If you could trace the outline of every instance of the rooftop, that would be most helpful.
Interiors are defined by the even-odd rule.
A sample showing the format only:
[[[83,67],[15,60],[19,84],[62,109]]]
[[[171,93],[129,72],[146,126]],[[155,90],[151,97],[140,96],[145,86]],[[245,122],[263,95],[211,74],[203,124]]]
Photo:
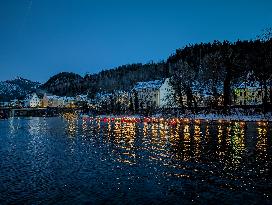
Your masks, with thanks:
[[[139,90],[149,88],[147,89],[152,88],[156,88],[156,89],[160,88],[163,83],[163,80],[153,80],[155,81],[140,82],[136,83],[135,87],[134,85],[134,90]]]

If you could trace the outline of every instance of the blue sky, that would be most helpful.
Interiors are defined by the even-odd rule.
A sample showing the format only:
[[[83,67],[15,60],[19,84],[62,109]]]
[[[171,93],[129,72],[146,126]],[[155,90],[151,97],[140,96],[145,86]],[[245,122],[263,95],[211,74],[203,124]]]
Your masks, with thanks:
[[[120,65],[140,62],[145,63],[152,60],[157,61],[165,59],[177,49],[191,43],[207,42],[215,40],[227,40],[234,41],[238,39],[254,39],[265,28],[272,26],[272,0],[230,0],[226,1],[214,0],[118,0],[0,0],[0,80],[6,80],[19,76],[38,81],[45,82],[49,77],[62,71],[71,71],[83,75],[88,72],[94,73]]]

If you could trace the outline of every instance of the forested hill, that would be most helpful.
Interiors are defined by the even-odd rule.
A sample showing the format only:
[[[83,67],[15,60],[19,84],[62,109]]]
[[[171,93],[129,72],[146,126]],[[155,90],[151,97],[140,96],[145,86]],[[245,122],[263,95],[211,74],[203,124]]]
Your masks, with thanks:
[[[128,90],[132,88],[135,83],[139,81],[145,81],[165,78],[173,75],[174,83],[181,85],[181,89],[185,90],[189,93],[193,82],[198,82],[199,85],[207,87],[211,92],[216,94],[216,86],[223,83],[225,93],[229,93],[230,85],[246,77],[248,72],[253,72],[258,80],[265,84],[267,80],[271,78],[272,74],[271,59],[272,61],[272,38],[264,40],[246,41],[239,41],[232,43],[226,41],[222,42],[216,41],[212,43],[202,43],[188,46],[176,50],[176,52],[163,62],[156,63],[124,65],[116,68],[103,71],[96,74],[87,75],[83,77],[73,73],[61,73],[49,79],[44,86],[48,91],[58,95],[75,95],[81,93],[88,93],[93,94],[104,91],[109,92],[118,89]]]
[[[186,93],[188,101],[193,101],[192,92],[194,86],[198,85],[198,90],[205,89],[205,91],[212,95],[216,98],[220,92],[223,92],[224,101],[224,106],[231,104],[231,87],[234,86],[247,79],[249,72],[253,77],[252,79],[260,82],[265,92],[264,103],[266,103],[268,94],[268,84],[272,79],[272,38],[264,40],[246,41],[238,41],[234,43],[231,43],[227,41],[222,42],[216,41],[212,43],[199,44],[188,46],[182,49],[178,49],[175,54],[169,57],[166,64],[169,65],[169,70],[173,77],[172,82],[175,90],[179,92],[178,95],[181,93]]]
[[[102,71],[96,74],[89,74],[82,77],[76,74],[72,73],[63,72],[56,75],[50,78],[42,87],[51,93],[58,95],[74,95],[84,93],[94,94],[98,92],[111,92],[118,89],[127,90],[131,89],[136,82],[140,81],[144,81],[156,79],[161,79],[165,77],[169,76],[168,67],[164,62],[159,63],[139,64],[133,64],[120,66],[116,68]]]
[[[49,79],[46,83],[41,86],[41,88],[47,90],[48,92],[62,96],[72,96],[81,92],[82,82],[83,84],[83,78],[79,75],[74,73],[68,72],[62,72],[56,75],[55,75]]]
[[[90,89],[91,93],[99,92],[103,91],[110,92],[117,89],[128,90],[132,89],[136,82],[152,80],[159,79],[169,76],[168,66],[163,62],[159,63],[139,64],[124,65],[114,69],[107,70],[100,72],[96,75],[86,75],[84,78],[84,89],[86,90]]]

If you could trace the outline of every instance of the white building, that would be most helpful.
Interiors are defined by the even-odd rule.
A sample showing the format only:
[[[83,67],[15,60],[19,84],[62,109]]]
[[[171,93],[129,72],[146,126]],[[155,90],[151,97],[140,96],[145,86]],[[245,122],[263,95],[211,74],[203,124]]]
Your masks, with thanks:
[[[170,80],[171,79],[167,78],[164,80],[157,80],[145,82],[137,82],[132,91],[132,93],[135,92],[137,93],[139,101],[139,107],[142,108],[153,107],[168,108],[172,107],[177,107],[176,101],[174,100],[175,94],[173,89],[171,85],[170,84]]]
[[[30,108],[39,107],[41,105],[41,101],[37,94],[35,93],[31,94],[33,95],[28,95],[26,99],[25,100],[25,107],[32,107]]]
[[[63,107],[64,105],[64,99],[61,97],[54,95],[49,95],[45,93],[42,100],[41,101],[41,106],[44,107]]]
[[[136,83],[132,91],[133,94],[132,93],[132,97],[135,98],[135,96],[133,96],[137,94],[138,99],[139,103],[139,108],[142,109],[150,107],[159,107],[160,103],[160,87],[162,86],[163,82],[162,80],[153,80],[155,81],[140,82]]]
[[[162,84],[159,89],[159,97],[158,106],[162,108],[172,108],[177,107],[177,104],[174,98],[175,97],[175,93],[173,88],[172,87],[170,83],[170,78],[166,78]],[[182,96],[183,98],[185,97],[183,96]]]

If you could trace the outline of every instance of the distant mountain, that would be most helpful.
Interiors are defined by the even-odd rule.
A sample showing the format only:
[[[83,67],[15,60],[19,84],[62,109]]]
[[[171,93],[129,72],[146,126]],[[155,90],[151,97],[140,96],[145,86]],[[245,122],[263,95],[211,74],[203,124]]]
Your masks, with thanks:
[[[21,78],[22,77],[17,77],[16,79],[4,81],[0,81],[0,101],[5,101],[17,98],[23,98],[28,94],[35,91],[40,85],[40,83],[38,82],[34,82],[27,79]]]

